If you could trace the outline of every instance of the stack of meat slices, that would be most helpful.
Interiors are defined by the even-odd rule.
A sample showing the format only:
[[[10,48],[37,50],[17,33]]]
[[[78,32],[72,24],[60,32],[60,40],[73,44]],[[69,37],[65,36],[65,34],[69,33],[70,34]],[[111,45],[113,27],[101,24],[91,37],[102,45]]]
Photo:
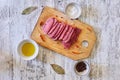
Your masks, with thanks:
[[[72,27],[72,26],[58,21],[57,19],[53,18],[48,18],[42,28],[45,33],[46,34],[51,38],[54,40],[58,40],[62,41],[62,43],[64,46],[64,48],[70,48],[70,47],[77,39],[81,31],[81,30],[75,27]]]

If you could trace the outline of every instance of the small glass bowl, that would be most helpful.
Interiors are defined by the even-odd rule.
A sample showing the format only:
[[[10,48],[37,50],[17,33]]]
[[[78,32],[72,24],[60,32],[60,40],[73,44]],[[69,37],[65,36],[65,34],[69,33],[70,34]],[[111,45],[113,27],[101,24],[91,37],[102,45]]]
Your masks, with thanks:
[[[82,12],[80,5],[76,3],[70,3],[66,6],[65,11],[65,13],[69,18],[74,19],[78,18],[81,14],[81,10]]]

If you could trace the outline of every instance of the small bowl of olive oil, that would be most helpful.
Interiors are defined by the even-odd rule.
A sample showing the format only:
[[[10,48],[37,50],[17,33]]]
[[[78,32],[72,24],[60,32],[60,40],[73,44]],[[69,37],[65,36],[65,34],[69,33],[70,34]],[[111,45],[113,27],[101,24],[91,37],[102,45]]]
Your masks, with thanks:
[[[18,46],[18,49],[17,50],[22,59],[27,60],[31,60],[37,57],[39,49],[38,44],[34,41],[30,39],[26,39],[26,40],[21,41]]]

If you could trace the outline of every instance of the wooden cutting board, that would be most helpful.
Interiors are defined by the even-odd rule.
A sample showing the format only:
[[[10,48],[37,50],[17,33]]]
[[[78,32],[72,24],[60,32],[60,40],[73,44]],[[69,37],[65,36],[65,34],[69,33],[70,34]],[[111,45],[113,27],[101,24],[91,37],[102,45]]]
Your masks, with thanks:
[[[58,11],[54,9],[49,7],[45,7],[42,11],[42,12],[39,18],[31,35],[31,38],[36,41],[36,42],[42,46],[43,46],[49,49],[61,54],[70,58],[74,60],[77,60],[89,57],[96,41],[96,38],[95,33],[92,27],[88,25],[77,20],[72,20],[70,19],[65,15],[61,12]],[[53,17],[60,21],[61,21],[70,25],[76,26],[77,27],[81,29],[82,30],[79,36],[77,41],[68,49],[64,49],[63,44],[62,46],[61,41],[55,41],[50,38],[45,34],[44,33],[42,30],[41,26],[42,28],[42,26],[49,17]],[[84,44],[82,43],[87,41],[88,42],[88,46],[82,45]]]

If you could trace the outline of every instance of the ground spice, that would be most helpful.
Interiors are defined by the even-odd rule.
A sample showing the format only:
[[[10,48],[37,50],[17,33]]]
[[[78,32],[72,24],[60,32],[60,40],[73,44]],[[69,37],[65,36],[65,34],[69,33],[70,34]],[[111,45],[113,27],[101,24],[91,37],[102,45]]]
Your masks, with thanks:
[[[82,71],[86,70],[86,65],[83,61],[76,64],[76,70],[79,72],[84,72]]]

